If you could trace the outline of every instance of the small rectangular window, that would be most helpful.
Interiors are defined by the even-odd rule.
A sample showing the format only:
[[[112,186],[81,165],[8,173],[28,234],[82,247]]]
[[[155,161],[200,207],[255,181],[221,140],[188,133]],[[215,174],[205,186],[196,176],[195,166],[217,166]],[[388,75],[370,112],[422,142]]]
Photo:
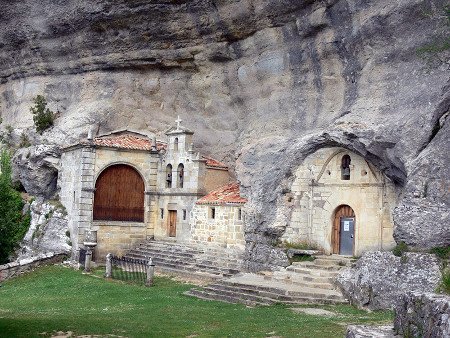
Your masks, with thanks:
[[[238,220],[242,220],[242,209],[240,208],[238,209],[237,218]]]
[[[162,207],[160,210],[160,216],[162,220],[164,217],[164,210]]]
[[[186,209],[183,209],[182,213],[183,211],[183,220],[186,220],[187,218],[187,213]]]
[[[211,219],[215,219],[216,215],[216,211],[215,207],[211,207],[210,210],[210,217]]]

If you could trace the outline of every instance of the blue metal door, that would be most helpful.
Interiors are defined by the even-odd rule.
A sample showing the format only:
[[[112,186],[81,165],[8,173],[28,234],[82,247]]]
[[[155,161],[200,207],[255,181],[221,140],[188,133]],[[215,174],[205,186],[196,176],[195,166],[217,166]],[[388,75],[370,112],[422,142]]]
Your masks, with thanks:
[[[355,219],[348,217],[340,217],[340,247],[339,254],[344,255],[349,255],[349,256],[353,255],[354,243],[354,227]]]

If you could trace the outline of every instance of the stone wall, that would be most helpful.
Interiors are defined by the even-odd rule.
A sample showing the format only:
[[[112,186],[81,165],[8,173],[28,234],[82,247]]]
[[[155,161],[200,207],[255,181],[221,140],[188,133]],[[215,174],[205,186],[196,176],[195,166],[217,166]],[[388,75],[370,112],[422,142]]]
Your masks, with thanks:
[[[290,219],[290,223],[281,239],[290,242],[309,242],[323,249],[325,253],[331,253],[332,245],[332,227],[335,209],[341,205],[348,205],[355,211],[355,232],[354,255],[359,255],[365,251],[376,250],[386,250],[394,247],[392,211],[396,202],[396,196],[393,184],[377,169],[372,166],[362,157],[342,148],[323,148],[308,156],[296,172],[294,181],[291,188],[293,211]],[[341,158],[347,154],[351,157],[350,174],[350,180],[341,180]]]
[[[191,228],[193,241],[202,244],[218,245],[225,247],[230,247],[235,246],[244,248],[245,244],[244,235],[244,223],[242,219],[242,211],[241,206],[236,206],[228,205],[224,206],[212,205],[195,205],[192,214]],[[215,218],[211,219],[211,208],[215,208]],[[239,210],[240,211],[241,218],[239,220]]]
[[[205,176],[203,179],[204,181],[204,188],[206,192],[210,192],[215,189],[219,188],[219,187],[227,185],[231,180],[230,174],[228,170],[211,168],[207,168]]]
[[[14,277],[18,275],[31,270],[39,266],[49,264],[53,264],[61,262],[66,258],[66,254],[58,254],[48,253],[26,259],[23,259],[18,261],[5,264],[0,266],[0,282]]]
[[[141,243],[147,239],[148,231],[144,223],[122,222],[118,222],[96,221],[91,229],[97,231],[97,246],[95,249],[95,257],[96,262],[104,262],[108,253],[112,253],[115,255],[123,255],[139,243]]]

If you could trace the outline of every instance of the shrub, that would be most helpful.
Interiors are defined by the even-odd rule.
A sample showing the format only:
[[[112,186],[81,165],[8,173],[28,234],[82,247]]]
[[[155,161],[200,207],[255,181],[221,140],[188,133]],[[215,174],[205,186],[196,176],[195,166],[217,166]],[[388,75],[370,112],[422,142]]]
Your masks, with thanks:
[[[448,269],[447,269],[443,271],[442,278],[441,290],[446,293],[449,294],[450,294],[450,270]]]
[[[47,107],[47,103],[45,99],[42,95],[37,95],[33,100],[35,105],[29,109],[33,115],[33,121],[35,125],[36,131],[41,134],[44,131],[52,126],[54,122],[54,113]]]
[[[31,142],[30,142],[28,137],[23,131],[20,137],[20,142],[19,147],[22,148],[26,148],[30,146],[31,146]]]
[[[409,251],[409,249],[405,242],[401,242],[397,244],[397,245],[392,251],[395,256],[401,257],[405,252]]]
[[[0,258],[0,264],[7,263],[9,257],[17,246],[20,240],[22,240],[30,224],[30,216],[29,212],[24,216],[22,212],[24,203],[18,191],[14,190],[11,179],[11,163],[9,151],[3,150],[0,154],[0,166],[1,170],[0,179]]]
[[[450,258],[450,246],[446,246],[444,247],[437,247],[430,250],[430,253],[434,254],[443,260],[449,260]]]

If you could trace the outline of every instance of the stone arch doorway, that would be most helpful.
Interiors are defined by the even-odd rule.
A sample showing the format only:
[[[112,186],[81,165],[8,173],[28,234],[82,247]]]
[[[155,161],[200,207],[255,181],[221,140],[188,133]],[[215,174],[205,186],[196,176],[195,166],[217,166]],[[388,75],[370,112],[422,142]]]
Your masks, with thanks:
[[[333,220],[332,237],[332,253],[336,254],[345,255],[353,255],[355,246],[355,222],[356,220],[354,210],[350,206],[346,205],[341,205],[335,209]]]
[[[145,186],[142,178],[138,171],[129,165],[121,164],[117,164],[107,168],[98,176],[95,186],[93,216],[93,220],[121,221],[144,222],[144,194]]]

